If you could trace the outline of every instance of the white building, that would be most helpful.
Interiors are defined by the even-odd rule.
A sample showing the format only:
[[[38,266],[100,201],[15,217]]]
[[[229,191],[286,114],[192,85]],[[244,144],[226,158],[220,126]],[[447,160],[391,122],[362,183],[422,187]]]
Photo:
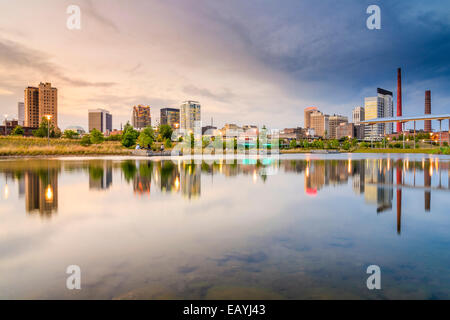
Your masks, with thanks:
[[[392,92],[379,88],[377,90],[378,95],[374,97],[369,97],[365,98],[365,120],[369,120],[379,118],[393,117],[393,96]],[[381,140],[385,134],[393,134],[393,126],[392,122],[387,124],[383,124],[367,125],[365,128],[365,140]]]
[[[361,121],[364,121],[365,119],[365,111],[364,107],[363,107],[357,106],[359,107],[355,107],[352,112],[352,121],[355,125],[359,125]]]
[[[183,133],[194,132],[196,127],[201,133],[201,107],[199,102],[195,101],[185,101],[181,104],[180,111],[180,131]]]
[[[24,126],[25,118],[25,109],[24,102],[18,102],[18,125],[23,126]]]

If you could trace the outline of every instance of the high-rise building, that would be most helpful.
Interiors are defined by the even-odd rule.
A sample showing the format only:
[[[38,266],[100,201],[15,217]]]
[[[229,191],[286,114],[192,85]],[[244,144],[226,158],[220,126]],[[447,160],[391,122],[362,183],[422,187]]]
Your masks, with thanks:
[[[313,112],[318,110],[317,107],[308,107],[304,109],[304,127],[307,129],[311,128],[311,121],[310,117]]]
[[[18,124],[23,127],[24,126],[25,118],[25,111],[24,102],[18,102]]]
[[[29,127],[38,127],[44,117],[51,116],[50,121],[56,128],[58,125],[57,88],[51,87],[51,83],[40,83],[38,87],[27,87],[24,92],[24,126]]]
[[[431,91],[429,90],[428,89],[425,93],[425,114],[431,114]],[[432,131],[432,127],[431,120],[425,120],[424,127],[424,131],[426,132],[430,132]]]
[[[310,127],[307,129],[313,129],[315,134],[315,136],[327,138],[329,134],[329,115],[325,115],[321,112],[317,110],[316,110],[309,114]]]
[[[374,97],[369,97],[365,98],[365,120],[369,120],[379,118],[393,117],[393,96],[392,92],[379,88],[377,90],[378,95]],[[393,133],[393,123],[388,123],[386,124],[381,124],[369,125],[365,127],[365,139],[372,140],[380,140],[385,135]]]
[[[365,120],[365,111],[364,107],[357,107],[353,109],[352,114],[352,120],[355,126],[355,137],[360,140],[364,139],[365,133],[365,126],[360,122]]]
[[[181,104],[180,113],[180,128],[182,132],[186,133],[196,131],[194,130],[197,126],[201,131],[201,107],[198,101],[185,101]]]
[[[348,122],[348,117],[343,116],[334,114],[336,115],[329,116],[329,122],[328,137],[331,139],[336,139],[337,137],[337,128],[342,124],[347,124]]]
[[[49,116],[51,117],[50,121],[56,129],[58,127],[57,122],[58,124],[57,111],[57,89],[52,87],[51,88],[51,83],[39,83],[39,118],[41,122],[44,117]]]
[[[339,125],[336,129],[336,135],[335,137],[336,139],[347,138],[351,139],[355,137],[357,133],[356,131],[355,124],[353,123],[343,122],[339,124]]]
[[[27,87],[24,92],[24,127],[31,127],[35,128],[39,127],[40,120],[39,117],[39,89],[36,87]]]
[[[365,110],[364,108],[359,106],[360,107],[355,107],[352,112],[352,121],[355,125],[359,125],[361,121],[364,121],[365,119]]]
[[[93,109],[89,110],[89,132],[91,132],[94,128],[100,131],[105,134],[111,132],[112,130],[112,116],[108,110],[102,109]]]
[[[133,127],[137,129],[143,129],[143,128],[151,126],[151,117],[150,106],[139,105],[133,107],[132,124]]]
[[[160,111],[160,124],[163,125],[168,125],[172,127],[174,129],[178,129],[180,126],[180,109],[172,108],[162,108]]]

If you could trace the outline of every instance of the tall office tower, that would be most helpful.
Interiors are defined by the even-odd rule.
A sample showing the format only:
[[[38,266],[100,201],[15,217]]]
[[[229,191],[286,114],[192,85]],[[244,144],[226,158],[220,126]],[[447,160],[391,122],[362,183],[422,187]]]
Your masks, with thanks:
[[[321,112],[316,110],[309,115],[310,120],[310,125],[309,129],[314,129],[315,136],[323,137],[326,138],[329,134],[329,115],[325,115]]]
[[[341,124],[345,124],[348,123],[348,117],[343,116],[339,115],[331,115],[333,116],[329,116],[329,124],[328,137],[331,139],[336,139],[337,137],[337,129]]]
[[[425,91],[425,114],[431,114],[431,92],[432,91],[429,90]],[[425,132],[430,132],[432,131],[432,127],[431,120],[425,120],[424,127]]]
[[[163,108],[161,109],[160,110],[160,124],[163,125],[168,125],[172,127],[174,129],[178,129],[180,126],[180,109],[172,108]]]
[[[57,88],[53,88],[50,83],[39,83],[39,121],[41,122],[43,118],[47,116],[51,116],[50,122],[52,123],[55,128],[58,127],[57,108]]]
[[[392,92],[379,88],[377,90],[378,95],[375,97],[369,97],[365,98],[365,120],[369,120],[379,118],[393,117],[393,96]],[[384,135],[393,133],[393,126],[392,122],[387,124],[378,124],[365,126],[365,138],[371,140],[381,140]]]
[[[40,123],[39,114],[39,89],[36,87],[27,87],[24,91],[24,127],[30,127],[35,128],[39,127],[39,121]]]
[[[112,116],[108,110],[102,109],[92,109],[90,110],[89,111],[89,132],[91,132],[94,128],[100,131],[105,134],[112,131]]]
[[[311,121],[310,117],[311,115],[314,111],[318,111],[317,107],[308,107],[304,109],[304,125],[305,129],[307,129],[311,128]]]
[[[56,128],[58,125],[58,120],[57,115],[58,111],[57,104],[57,89],[52,87],[51,88],[51,83],[40,83],[38,87],[27,87],[24,92],[24,126],[29,127],[38,127],[44,117],[51,116],[51,122]]]
[[[402,116],[402,93],[401,74],[401,68],[398,68],[397,73],[397,116],[400,117]],[[402,125],[399,121],[397,124],[397,132],[402,132]]]
[[[390,91],[379,88],[377,88],[378,97],[382,100],[381,101],[383,108],[383,117],[386,118],[390,118],[394,116],[393,105],[393,93]],[[394,132],[393,127],[393,123],[388,123],[386,124],[385,125],[385,134],[391,134]]]
[[[181,131],[186,133],[189,132],[194,132],[194,130],[197,126],[201,131],[201,107],[198,101],[185,101],[181,104],[180,113],[180,125]]]
[[[20,126],[24,126],[25,116],[25,111],[24,102],[18,102],[18,123]]]
[[[356,138],[361,140],[364,139],[365,133],[365,125],[360,122],[365,120],[365,111],[364,107],[357,107],[353,109],[352,114],[352,120],[355,125],[355,130]]]
[[[364,121],[365,119],[365,109],[362,107],[355,107],[352,112],[352,120],[355,125],[359,125],[361,121]]]
[[[151,126],[151,117],[150,106],[139,105],[133,107],[132,124],[133,127],[137,129],[143,129],[143,128]]]

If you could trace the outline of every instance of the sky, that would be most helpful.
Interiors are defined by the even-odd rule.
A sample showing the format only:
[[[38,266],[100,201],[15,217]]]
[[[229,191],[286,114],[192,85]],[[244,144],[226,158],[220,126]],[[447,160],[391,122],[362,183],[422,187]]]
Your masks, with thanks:
[[[432,90],[432,114],[449,113],[450,106],[450,4],[434,0],[404,0],[400,1],[376,0],[282,0],[69,0],[0,0],[0,113],[17,118],[17,102],[23,100],[25,86],[36,86],[41,82],[51,82],[58,90],[59,127],[63,129],[72,125],[87,127],[88,109],[105,108],[112,112],[114,129],[130,120],[132,106],[139,104],[151,105],[152,122],[159,118],[159,108],[180,106],[183,100],[196,100],[201,103],[203,125],[210,124],[212,117],[215,125],[221,127],[226,123],[266,125],[272,128],[303,126],[303,108],[316,105],[324,113],[351,116],[352,108],[364,104],[364,97],[376,95],[377,86],[392,91],[396,102],[396,69],[401,66],[403,73],[403,114],[408,115],[424,114],[424,90]],[[366,25],[368,5],[377,4],[381,10],[381,30],[369,30]],[[78,5],[81,10],[81,30],[70,30],[65,26],[69,16],[66,12],[68,5]]]

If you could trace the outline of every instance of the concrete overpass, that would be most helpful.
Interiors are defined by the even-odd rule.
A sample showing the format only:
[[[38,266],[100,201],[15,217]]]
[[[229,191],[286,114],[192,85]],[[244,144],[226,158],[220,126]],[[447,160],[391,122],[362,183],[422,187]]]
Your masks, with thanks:
[[[394,117],[386,118],[378,118],[361,121],[361,124],[371,125],[387,123],[402,123],[404,129],[404,124],[408,122],[414,122],[414,138],[416,131],[416,121],[435,120],[439,121],[440,127],[439,131],[440,135],[439,139],[440,141],[440,145],[442,145],[442,120],[450,119],[450,114],[445,114],[437,115],[425,114],[427,115],[411,116]],[[405,135],[402,136],[405,138]],[[415,148],[415,142],[414,145]]]

